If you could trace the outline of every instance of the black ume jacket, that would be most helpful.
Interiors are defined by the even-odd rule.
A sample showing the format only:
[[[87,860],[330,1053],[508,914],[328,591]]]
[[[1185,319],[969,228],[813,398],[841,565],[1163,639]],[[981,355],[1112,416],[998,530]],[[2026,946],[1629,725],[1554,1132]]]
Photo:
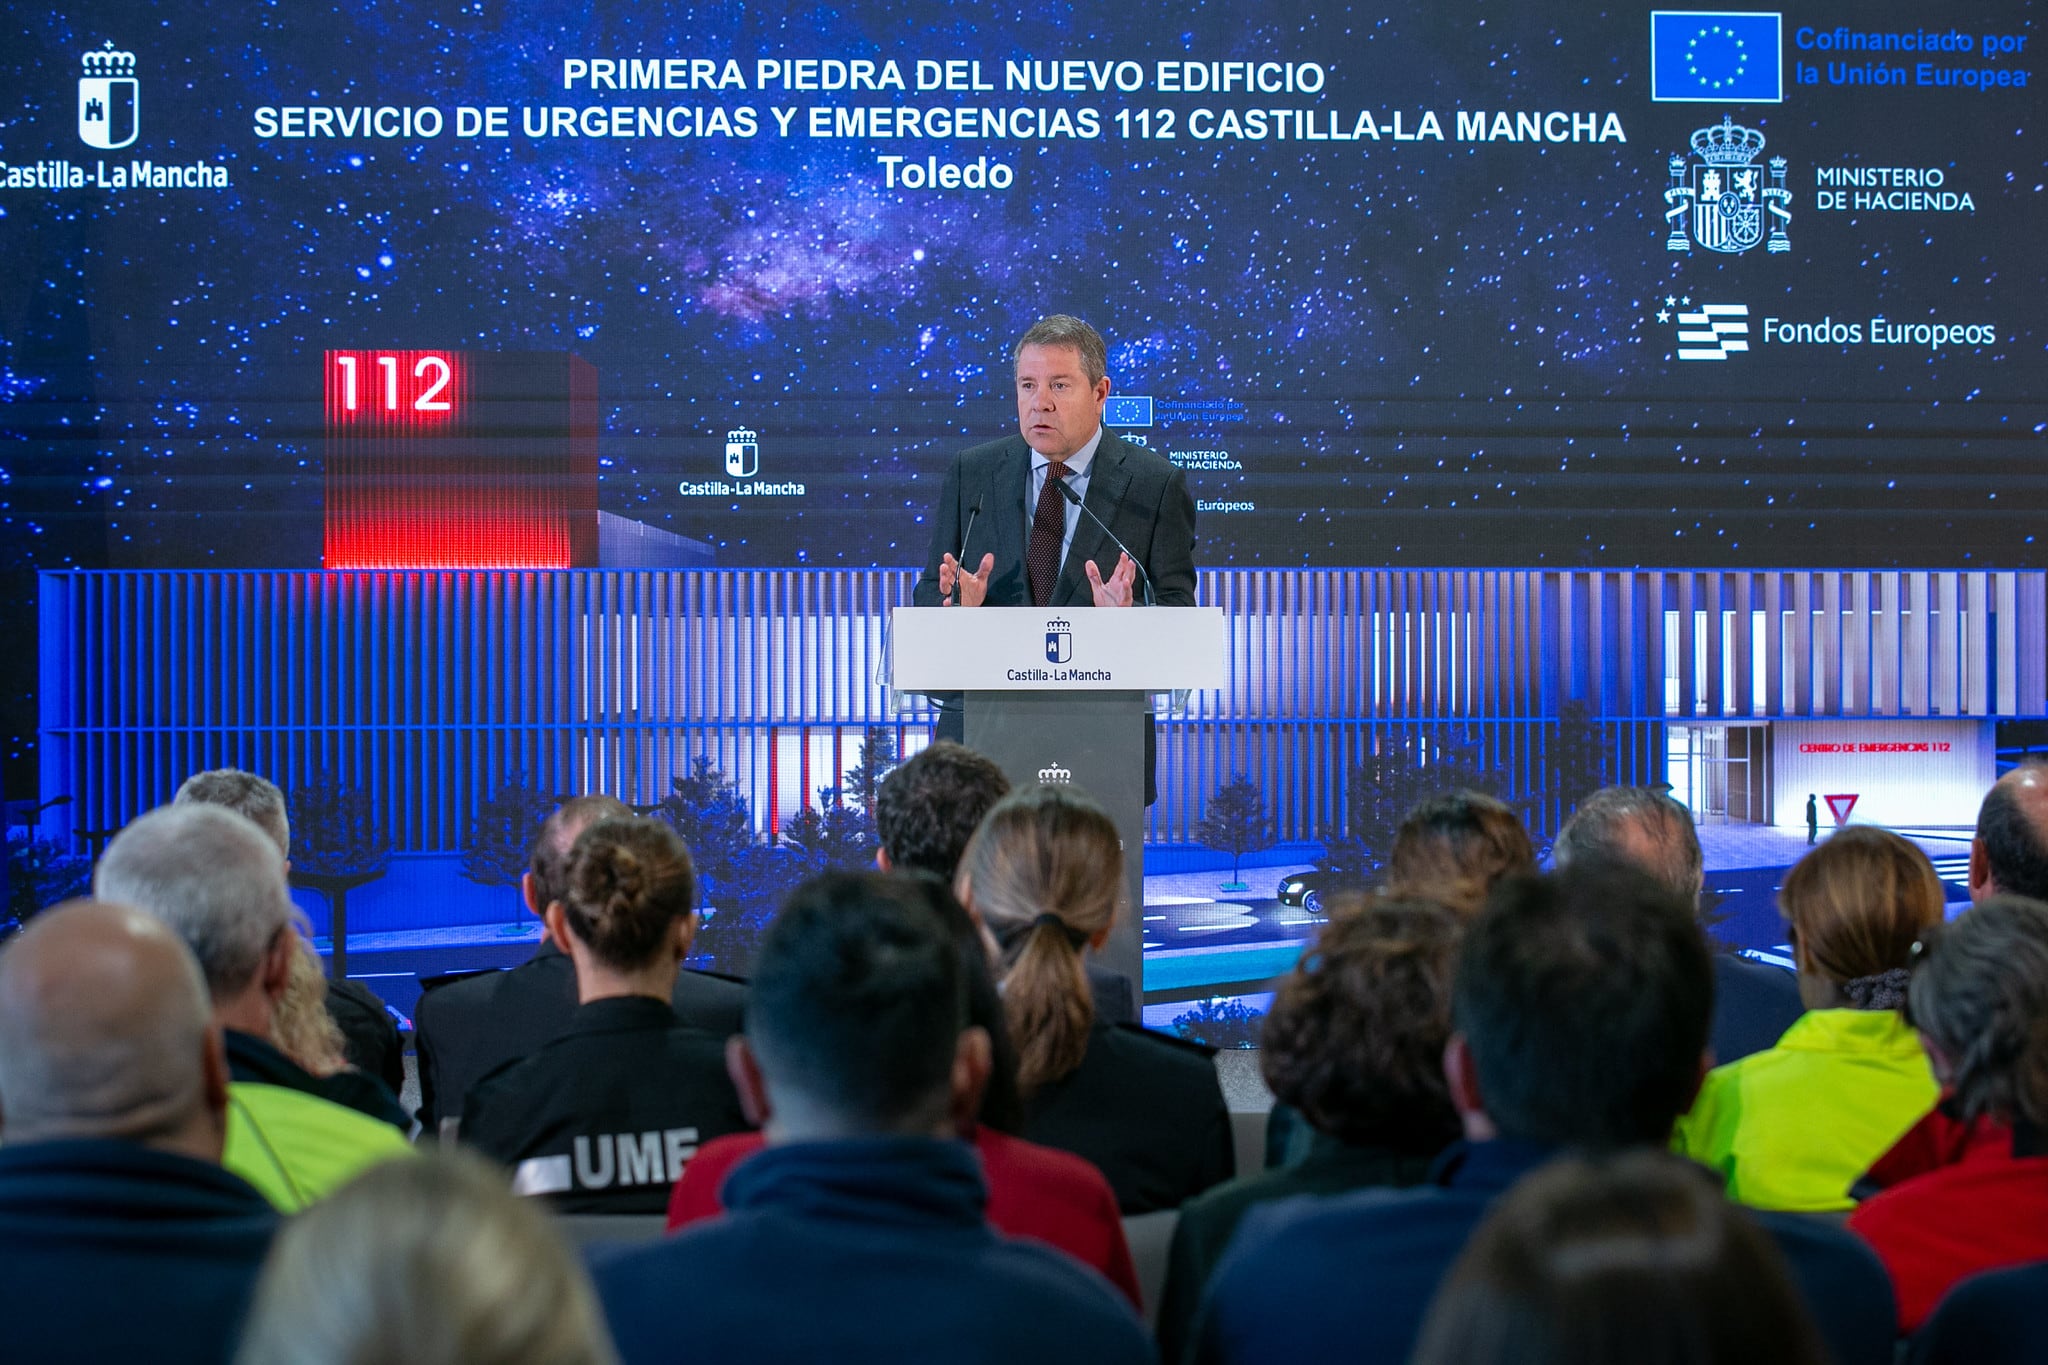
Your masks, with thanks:
[[[515,1192],[548,1197],[563,1213],[657,1214],[666,1212],[670,1190],[699,1144],[749,1127],[725,1068],[723,1037],[683,1024],[667,1001],[635,996],[598,1000],[578,1007],[563,1034],[526,1059],[508,1064],[473,1086],[464,1108],[460,1140],[513,1169]]]
[[[510,970],[485,972],[437,983],[430,980],[415,1010],[423,1141],[435,1140],[440,1119],[460,1116],[467,1091],[485,1075],[509,1061],[528,1056],[564,1031],[577,1008],[578,996],[572,959],[546,942],[530,961]],[[671,1000],[682,1021],[723,1038],[740,1031],[746,993],[744,984],[727,977],[686,970],[680,974]]]

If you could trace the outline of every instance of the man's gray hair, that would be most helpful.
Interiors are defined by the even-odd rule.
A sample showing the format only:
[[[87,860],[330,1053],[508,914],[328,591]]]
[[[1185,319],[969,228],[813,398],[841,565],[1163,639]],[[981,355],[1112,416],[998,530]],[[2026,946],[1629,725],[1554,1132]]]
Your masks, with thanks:
[[[130,823],[109,845],[94,871],[94,895],[101,900],[131,906],[162,920],[183,938],[198,960],[216,1002],[240,994],[256,976],[278,933],[290,929],[293,915],[282,856],[274,842],[252,821],[221,806],[192,802],[158,808]]]
[[[1099,383],[1107,374],[1106,342],[1098,331],[1082,319],[1067,314],[1054,314],[1039,320],[1021,337],[1013,351],[1013,370],[1025,347],[1071,347],[1079,353],[1085,377],[1091,386]]]
[[[1636,868],[1693,905],[1697,904],[1703,884],[1703,853],[1690,811],[1667,793],[1648,787],[1607,787],[1582,800],[1557,837],[1552,854],[1559,869],[1578,863],[1602,862]]]
[[[227,808],[253,821],[278,845],[281,856],[289,858],[291,837],[286,802],[280,787],[262,776],[235,768],[221,768],[198,773],[187,778],[174,796],[174,803],[197,802]]]

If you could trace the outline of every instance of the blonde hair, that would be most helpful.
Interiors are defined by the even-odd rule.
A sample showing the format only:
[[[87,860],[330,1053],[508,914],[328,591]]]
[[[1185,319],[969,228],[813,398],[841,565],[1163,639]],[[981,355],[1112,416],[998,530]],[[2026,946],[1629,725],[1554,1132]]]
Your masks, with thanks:
[[[328,987],[324,969],[316,950],[301,934],[294,930],[296,943],[286,988],[277,1003],[273,1017],[272,1040],[290,1059],[315,1076],[330,1076],[348,1068],[343,1034],[326,1007]]]
[[[1093,1021],[1092,997],[1082,957],[1084,945],[1113,924],[1123,881],[1123,855],[1115,826],[1106,813],[1087,797],[1066,787],[1029,787],[1007,797],[991,809],[962,856],[959,877],[964,899],[980,917],[998,943],[1004,1016],[1018,1054],[1018,1087],[1025,1097],[1073,1072],[1084,1058]]]
[[[1793,929],[1801,968],[1836,984],[1860,1007],[1895,1008],[1904,992],[1903,976],[1920,932],[1943,919],[1945,891],[1926,854],[1908,840],[1876,826],[1850,826],[1840,830],[1799,861],[1788,874],[1779,895],[1779,907]],[[1862,999],[1864,984],[1890,976],[1894,979],[1875,988],[1882,1005]]]
[[[331,1197],[286,1223],[269,1254],[237,1359],[238,1365],[479,1365],[615,1365],[617,1359],[586,1274],[542,1211],[510,1194],[502,1174],[465,1152],[445,1151],[375,1166]]]

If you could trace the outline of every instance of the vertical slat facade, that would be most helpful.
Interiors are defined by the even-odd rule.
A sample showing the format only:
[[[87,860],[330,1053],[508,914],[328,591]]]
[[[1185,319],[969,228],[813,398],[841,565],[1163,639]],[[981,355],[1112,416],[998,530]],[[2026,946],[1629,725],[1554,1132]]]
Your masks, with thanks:
[[[604,789],[638,805],[655,802],[702,754],[737,782],[765,827],[838,780],[872,726],[914,749],[929,731],[931,711],[886,689],[886,615],[910,599],[911,572],[880,571],[52,572],[40,577],[42,799],[73,798],[47,816],[71,831],[109,830],[170,796],[187,773],[228,763],[264,771],[290,789],[324,773],[370,792],[397,847],[426,852],[462,847],[478,805],[513,780],[553,793]],[[2020,572],[1350,570],[1219,570],[1202,575],[1200,598],[1228,615],[1229,683],[1161,721],[1160,800],[1150,815],[1153,840],[1187,842],[1211,791],[1242,772],[1268,792],[1277,839],[1317,839],[1342,822],[1351,770],[1384,747],[1475,746],[1512,792],[1530,797],[1544,789],[1546,750],[1566,706],[1605,728],[1613,781],[1662,781],[1664,724],[1806,716],[2038,717],[2048,711],[2048,576]],[[1552,829],[1563,811],[1536,801],[1531,823]]]

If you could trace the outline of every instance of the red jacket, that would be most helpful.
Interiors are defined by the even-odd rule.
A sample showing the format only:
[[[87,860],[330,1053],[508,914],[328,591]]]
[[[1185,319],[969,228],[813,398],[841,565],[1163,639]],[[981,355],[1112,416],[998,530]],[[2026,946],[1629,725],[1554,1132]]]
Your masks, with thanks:
[[[1993,1123],[1968,1128],[1966,1142],[1949,1163],[1906,1179],[1863,1203],[1849,1218],[1849,1227],[1873,1247],[1891,1275],[1898,1301],[1901,1332],[1918,1331],[1947,1291],[1961,1280],[1983,1271],[2048,1259],[2048,1156],[2014,1157],[2011,1130]],[[1950,1124],[1942,1137],[1951,1141],[1962,1126]],[[1948,1144],[1929,1140],[1926,1151]]]
[[[1911,1178],[1958,1162],[1977,1142],[2011,1141],[2011,1128],[1984,1116],[1967,1125],[1951,1118],[1939,1104],[1902,1137],[1867,1173],[1864,1181],[1886,1190]]]
[[[1105,1178],[1091,1164],[1075,1156],[982,1126],[974,1137],[989,1190],[987,1217],[991,1225],[1008,1236],[1036,1240],[1064,1252],[1101,1273],[1141,1311],[1140,1289],[1114,1194]],[[702,1146],[689,1161],[670,1198],[668,1231],[723,1214],[720,1192],[729,1173],[765,1144],[759,1132],[724,1136]]]

